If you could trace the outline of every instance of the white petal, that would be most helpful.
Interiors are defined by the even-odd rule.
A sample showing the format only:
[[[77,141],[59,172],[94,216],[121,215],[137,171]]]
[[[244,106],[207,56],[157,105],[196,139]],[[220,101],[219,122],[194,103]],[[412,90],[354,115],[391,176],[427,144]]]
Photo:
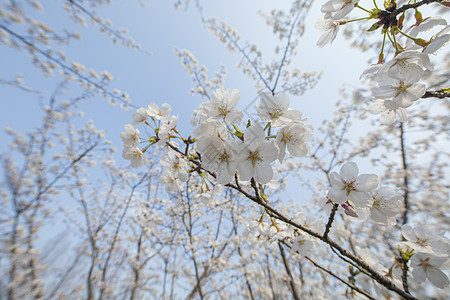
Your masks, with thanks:
[[[253,125],[248,128],[247,129],[244,135],[244,142],[247,147],[252,151],[254,151],[265,141],[265,137],[264,132],[261,126],[257,125]]]
[[[426,274],[423,268],[418,266],[416,268],[415,266],[412,272],[413,277],[416,282],[420,284],[426,280]]]
[[[449,280],[445,273],[444,273],[440,270],[436,268],[428,268],[426,272],[428,278],[432,284],[441,289],[443,289],[448,286],[449,286]]]
[[[379,180],[377,175],[373,174],[362,174],[356,178],[355,184],[356,188],[361,191],[368,192],[375,191],[379,186]]]
[[[271,166],[267,163],[257,163],[255,167],[255,176],[254,176],[256,181],[263,184],[267,183],[272,179],[273,175],[273,171]]]
[[[254,169],[251,163],[247,160],[238,164],[238,173],[241,180],[246,181],[250,180],[253,177],[254,173]]]
[[[343,187],[344,185],[340,176],[337,172],[331,172],[330,174],[330,178],[331,184],[333,187],[340,186],[338,187]]]
[[[342,204],[346,202],[347,200],[347,195],[346,190],[339,188],[332,187],[329,191],[327,195],[334,203],[338,204]]]
[[[278,158],[279,150],[277,146],[274,141],[265,141],[258,149],[260,155],[262,159],[266,162],[272,162],[276,160]]]
[[[356,163],[352,162],[348,162],[342,166],[340,170],[340,174],[341,178],[345,181],[349,181],[355,179],[358,175],[359,171],[357,166]]]

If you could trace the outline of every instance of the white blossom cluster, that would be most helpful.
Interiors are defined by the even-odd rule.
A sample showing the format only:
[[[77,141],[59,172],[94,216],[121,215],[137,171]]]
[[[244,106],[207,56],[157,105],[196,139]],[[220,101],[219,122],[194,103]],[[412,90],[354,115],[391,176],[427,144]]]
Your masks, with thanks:
[[[364,71],[361,77],[369,76],[378,86],[372,90],[374,100],[370,102],[367,110],[372,113],[381,115],[381,124],[392,124],[397,121],[404,122],[408,119],[406,109],[426,93],[426,85],[419,82],[426,78],[434,69],[429,56],[435,53],[450,41],[450,26],[444,18],[436,16],[423,19],[416,11],[415,18],[417,23],[407,27],[399,20],[393,23],[389,16],[395,6],[389,6],[389,2],[385,2],[385,10],[379,9],[374,1],[375,7],[371,10],[361,7],[357,0],[330,0],[323,5],[321,9],[324,14],[316,23],[316,28],[324,32],[316,43],[320,47],[332,42],[336,37],[340,27],[347,23],[357,21],[378,20],[368,31],[372,31],[382,27],[383,42],[379,57],[378,63]],[[370,14],[367,17],[343,20],[354,8],[358,8]],[[395,49],[394,57],[386,62],[384,58],[384,49],[389,40]],[[418,37],[438,26],[442,26],[437,33],[426,39]]]
[[[355,162],[348,162],[342,166],[339,173],[333,171],[330,175],[331,188],[327,195],[327,199],[330,199],[334,204],[339,204],[345,214],[359,219],[364,221],[369,215],[371,220],[377,223],[387,225],[395,225],[396,221],[394,216],[398,214],[403,197],[392,188],[380,187],[378,176],[374,174],[362,174],[358,175],[359,170]],[[332,205],[329,200],[325,205]]]
[[[290,247],[292,251],[304,256],[308,255],[315,249],[318,244],[318,240],[303,232],[302,232],[295,228],[282,222],[277,221],[272,218],[268,222],[264,220],[264,217],[257,220],[251,220],[245,224],[245,229],[243,233],[243,238],[247,240],[251,243],[266,244],[270,245],[279,241],[283,242]],[[316,231],[320,230],[323,224],[320,223],[314,216],[310,215],[306,216],[303,212],[297,212],[292,219],[295,223]]]
[[[211,100],[201,104],[196,113],[199,125],[194,132],[198,139],[197,150],[201,155],[203,167],[210,172],[217,172],[217,181],[221,184],[227,184],[234,180],[236,171],[240,180],[248,181],[253,177],[258,183],[266,184],[273,179],[273,171],[270,164],[276,160],[283,161],[287,149],[292,156],[299,157],[306,156],[309,152],[309,146],[305,143],[312,138],[312,128],[301,119],[302,115],[300,111],[289,109],[289,98],[284,94],[272,95],[264,92],[260,95],[261,100],[257,108],[259,118],[266,124],[265,129],[258,124],[249,124],[244,133],[238,128],[243,118],[243,112],[236,109],[240,93],[236,90],[216,90],[212,95]],[[275,135],[266,136],[266,131],[280,128]]]
[[[282,163],[286,155],[286,148],[293,157],[300,157],[308,155],[310,149],[306,142],[312,138],[312,127],[303,120],[301,112],[289,108],[289,98],[284,94],[273,95],[268,93],[261,93],[261,101],[257,108],[259,118],[265,123],[265,128],[258,124],[249,124],[243,133],[238,127],[242,122],[244,115],[242,111],[236,109],[240,95],[239,91],[219,89],[213,92],[210,100],[201,104],[195,113],[198,127],[193,131],[196,138],[196,151],[200,156],[201,168],[214,174],[219,184],[227,184],[233,181],[236,174],[241,181],[248,181],[254,178],[259,184],[267,184],[273,179],[273,172],[271,163],[278,159]],[[125,131],[121,133],[121,138],[124,144],[123,158],[131,161],[133,167],[138,167],[146,164],[145,151],[151,144],[164,144],[174,138],[178,138],[186,142],[175,129],[178,117],[170,116],[171,110],[169,104],[163,104],[160,109],[156,104],[152,103],[146,108],[139,108],[133,115],[133,120],[131,124],[125,125]],[[161,177],[161,182],[165,183],[167,192],[177,192],[181,190],[181,183],[186,182],[189,169],[187,156],[195,153],[180,153],[169,147],[167,155],[161,162],[166,167]],[[149,117],[153,122],[155,136],[145,141],[139,137],[140,132],[135,127],[145,123],[150,126]],[[149,142],[143,149],[137,147],[140,142]],[[278,130],[275,135],[272,130]]]
[[[150,103],[147,108],[140,108],[132,115],[133,121],[129,124],[125,125],[125,130],[120,135],[124,148],[122,154],[123,158],[130,161],[133,168],[141,167],[147,164],[147,160],[144,154],[148,147],[153,144],[158,143],[162,144],[170,138],[172,131],[177,126],[178,116],[170,116],[171,108],[169,104],[163,104],[160,109],[155,103]],[[147,140],[140,139],[140,131],[132,126],[139,126],[143,124],[146,124],[154,127],[155,135],[157,136]],[[146,147],[142,148],[136,147],[142,142],[146,142],[150,142]],[[152,125],[148,122],[149,118],[152,120]]]
[[[415,281],[420,284],[428,279],[435,287],[443,289],[449,286],[450,282],[448,276],[441,270],[446,270],[450,269],[450,240],[445,237],[438,234],[429,226],[424,224],[416,224],[414,228],[410,225],[404,224],[401,229],[403,237],[405,241],[400,243],[400,245],[407,253],[412,251],[413,255],[411,260],[412,274]]]

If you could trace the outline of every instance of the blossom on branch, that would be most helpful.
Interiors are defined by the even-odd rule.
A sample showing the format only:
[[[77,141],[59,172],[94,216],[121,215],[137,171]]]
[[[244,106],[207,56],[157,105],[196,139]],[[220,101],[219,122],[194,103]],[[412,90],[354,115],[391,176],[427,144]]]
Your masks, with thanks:
[[[163,103],[160,109],[155,103],[151,103],[148,105],[148,109],[147,111],[149,116],[150,116],[158,120],[160,120],[164,121],[169,119],[170,118],[171,106],[167,103]]]
[[[139,108],[132,116],[133,120],[131,123],[132,125],[137,126],[138,126],[146,122],[149,116],[149,113],[147,109],[145,108]]]
[[[315,23],[315,28],[320,31],[324,32],[323,33],[319,38],[317,42],[317,46],[321,48],[325,46],[325,45],[329,43],[331,44],[334,40],[336,38],[337,34],[339,31],[339,23],[340,22],[327,19],[324,19],[322,15]]]
[[[202,107],[204,112],[208,118],[207,120],[208,122],[224,120],[228,125],[231,125],[240,123],[243,117],[243,112],[235,109],[237,105],[240,95],[239,91],[235,89],[231,92],[227,89],[218,89],[212,93],[211,100],[203,103]]]
[[[289,105],[290,103],[289,98],[286,94],[282,93],[273,96],[272,94],[268,93],[263,93],[259,96],[261,97],[261,101],[257,108],[258,115],[262,121],[271,122],[272,126],[278,128],[283,126],[290,122],[301,121],[302,114],[300,111],[296,110],[289,109]]]
[[[131,124],[128,124],[124,126],[125,130],[120,134],[120,137],[123,143],[124,143],[124,147],[132,147],[136,146],[140,143],[140,139],[139,134],[140,134],[139,130],[135,129]]]
[[[351,12],[359,1],[360,0],[330,0],[324,4],[321,8],[321,11],[326,14],[324,16],[325,19],[340,20]]]
[[[426,86],[422,84],[417,83],[422,77],[424,73],[423,69],[416,64],[410,64],[409,68],[391,68],[389,71],[378,74],[377,79],[379,86],[373,90],[374,96],[385,99],[391,99],[401,107],[406,108],[412,105],[414,101],[415,101],[422,97],[426,90]]]
[[[407,114],[406,110],[397,103],[393,101],[389,100],[376,99],[367,107],[368,111],[374,114],[381,114],[381,123],[388,125],[395,123],[397,121],[401,122],[405,122],[407,118]]]
[[[148,162],[144,154],[139,148],[135,147],[125,147],[122,153],[122,158],[126,159],[131,161],[131,165],[133,168],[137,168],[146,165]]]
[[[339,173],[333,172],[330,175],[331,186],[332,186],[327,195],[335,204],[342,204],[349,200],[354,203],[357,207],[364,207],[372,197],[368,193],[375,191],[379,186],[378,176],[374,174],[362,174],[358,176],[359,171],[355,162],[348,162],[342,166]]]
[[[374,221],[381,224],[388,225],[395,225],[396,222],[394,216],[399,213],[400,206],[400,202],[404,197],[398,193],[394,190],[390,188],[381,188],[373,192],[369,193],[372,198],[373,202],[371,208],[370,214],[370,218]]]
[[[279,151],[277,146],[274,141],[266,141],[263,129],[258,125],[253,125],[246,129],[244,136],[244,146],[238,156],[238,173],[241,180],[248,181],[253,177],[258,182],[264,184],[269,182],[273,176],[273,171],[270,163],[277,159]]]
[[[422,253],[420,252],[413,255],[411,263],[411,267],[413,268],[412,274],[414,279],[417,283],[422,283],[427,279],[434,285],[439,288],[443,289],[449,286],[450,282],[447,276],[441,269],[448,269],[445,264],[448,260],[448,256],[436,256],[429,253]]]
[[[285,126],[278,131],[276,138],[276,142],[278,146],[280,151],[278,159],[282,163],[285,156],[286,151],[286,147],[291,155],[297,157],[301,157],[305,156],[309,154],[310,147],[306,142],[310,140],[312,137],[313,132],[312,127],[301,122],[291,123]]]

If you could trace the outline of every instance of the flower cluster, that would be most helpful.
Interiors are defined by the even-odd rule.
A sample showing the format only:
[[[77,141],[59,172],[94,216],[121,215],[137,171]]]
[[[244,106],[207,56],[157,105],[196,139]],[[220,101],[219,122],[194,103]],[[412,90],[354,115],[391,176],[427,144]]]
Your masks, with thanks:
[[[239,91],[233,90],[218,89],[212,93],[210,100],[201,104],[195,112],[195,117],[197,126],[193,132],[196,139],[184,139],[175,128],[177,123],[177,117],[170,116],[171,110],[169,104],[163,104],[160,109],[154,102],[146,108],[139,108],[133,115],[133,122],[125,126],[125,131],[120,134],[124,145],[123,158],[130,160],[133,167],[145,166],[146,160],[143,154],[148,147],[154,144],[167,145],[167,156],[160,162],[166,167],[160,179],[166,186],[166,192],[180,192],[182,183],[187,181],[190,168],[188,163],[190,159],[198,162],[201,168],[213,174],[219,184],[227,184],[233,181],[236,175],[243,181],[248,181],[253,178],[260,184],[266,184],[272,180],[273,174],[271,163],[278,159],[282,163],[286,155],[286,148],[293,157],[301,157],[309,154],[309,146],[305,143],[312,138],[312,127],[303,120],[301,112],[289,108],[289,98],[284,94],[273,95],[266,93],[261,93],[261,103],[257,106],[258,116],[263,123],[264,128],[259,123],[251,124],[249,119],[244,132],[239,129],[244,115],[242,111],[236,109],[240,95]],[[139,131],[133,127],[143,124],[151,126],[156,135],[146,140],[139,139]],[[179,138],[188,145],[195,142],[195,151],[181,153],[173,143],[173,138]],[[136,146],[141,142],[149,142],[142,150]],[[150,118],[153,122],[153,126],[148,122]],[[277,133],[273,136],[273,131],[278,129]]]
[[[439,235],[428,226],[423,224],[416,224],[414,228],[407,224],[401,227],[403,238],[406,240],[399,245],[404,249],[406,253],[413,255],[411,260],[412,276],[417,283],[422,283],[427,279],[434,285],[439,288],[443,289],[449,286],[450,282],[446,274],[441,270],[446,270],[450,268],[449,262],[450,254],[450,240],[444,237]]]
[[[272,218],[268,221],[264,220],[264,217],[259,219],[250,221],[245,224],[245,229],[243,236],[252,243],[257,243],[262,244],[267,243],[272,244],[281,241],[291,248],[292,251],[304,256],[309,254],[315,249],[318,242],[317,240],[285,223],[279,222]],[[292,221],[305,227],[306,228],[319,231],[323,224],[315,220],[313,216],[307,216],[301,212],[297,212],[292,220]]]
[[[221,184],[231,183],[237,171],[239,179],[247,182],[253,177],[258,183],[265,184],[272,180],[273,174],[271,163],[276,160],[283,161],[287,149],[292,156],[299,157],[306,156],[309,152],[309,147],[306,143],[312,136],[312,128],[301,119],[302,115],[300,111],[289,109],[289,98],[284,94],[273,95],[268,93],[262,93],[260,103],[257,107],[258,117],[266,124],[265,128],[258,124],[249,123],[244,133],[238,128],[243,117],[243,113],[235,109],[239,98],[239,93],[236,89],[231,92],[227,90],[216,90],[210,101],[202,103],[196,112],[199,125],[193,133],[198,137],[197,150],[201,156],[202,166],[208,171],[217,173],[217,181]],[[276,128],[280,128],[276,135],[265,136],[268,132]]]
[[[150,103],[147,108],[139,108],[132,116],[133,119],[131,123],[124,126],[125,130],[120,135],[124,148],[122,154],[123,158],[130,161],[133,168],[141,167],[147,164],[147,160],[144,154],[150,145],[158,143],[162,144],[170,138],[177,124],[178,116],[170,116],[171,108],[169,104],[163,104],[160,109],[155,103]],[[146,140],[141,138],[140,137],[140,131],[132,126],[139,126],[143,124],[153,127],[156,136]],[[143,148],[136,147],[143,142],[148,142],[150,143]],[[152,125],[148,122],[150,117],[151,121]]]
[[[378,176],[374,174],[362,174],[358,175],[359,171],[355,162],[348,162],[342,166],[339,173],[333,171],[330,175],[331,188],[326,196],[334,203],[339,204],[344,210],[345,214],[354,217],[358,217],[362,219],[369,215],[371,220],[380,224],[396,225],[395,216],[399,211],[400,204],[403,197],[393,189],[384,187],[380,187]]]
[[[433,70],[433,66],[428,55],[435,53],[450,40],[450,27],[442,17],[435,17],[423,18],[417,8],[414,16],[417,23],[407,27],[403,24],[405,17],[405,11],[397,21],[396,15],[402,13],[395,10],[396,4],[390,1],[384,2],[385,10],[380,9],[374,0],[375,7],[371,10],[361,7],[356,0],[330,0],[322,6],[323,15],[316,23],[316,28],[324,32],[316,43],[320,48],[336,39],[340,26],[351,22],[358,21],[379,20],[369,28],[370,32],[382,27],[383,41],[378,62],[363,72],[362,77],[370,75],[377,87],[372,90],[374,99],[367,108],[369,112],[381,115],[381,123],[386,124],[392,124],[397,121],[405,122],[407,117],[406,109],[425,94],[426,86],[420,82]],[[386,41],[390,41],[395,50],[394,58],[385,62],[384,52]],[[344,19],[355,7],[369,14],[368,16],[355,19]],[[445,26],[439,32],[426,39],[418,36],[432,29],[437,26]]]

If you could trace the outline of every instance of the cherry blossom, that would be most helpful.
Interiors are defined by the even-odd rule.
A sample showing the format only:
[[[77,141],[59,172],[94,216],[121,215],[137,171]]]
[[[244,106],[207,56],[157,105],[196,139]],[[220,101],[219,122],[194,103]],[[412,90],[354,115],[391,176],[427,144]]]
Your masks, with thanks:
[[[148,162],[144,154],[139,148],[135,147],[125,147],[122,153],[122,158],[126,159],[131,161],[131,165],[133,168],[137,168],[146,165]]]
[[[379,70],[379,74],[385,73],[392,69],[397,69],[393,71],[395,73],[408,72],[408,68],[416,68],[415,66],[417,65],[421,67],[425,70],[433,71],[434,68],[430,60],[428,55],[417,51],[411,50],[405,50],[395,57],[389,61],[382,65],[381,69]]]
[[[139,134],[140,134],[139,130],[135,129],[131,124],[128,124],[124,126],[125,130],[120,134],[120,137],[125,147],[132,147],[136,146],[140,143],[140,139]]]
[[[395,225],[396,222],[394,216],[399,213],[400,207],[400,202],[404,197],[391,188],[386,188],[384,187],[370,193],[373,201],[371,208],[370,217],[372,220],[378,223],[383,224]]]
[[[238,173],[241,180],[247,181],[254,177],[257,182],[264,184],[269,182],[273,176],[273,171],[270,163],[277,159],[279,151],[274,141],[266,141],[265,138],[263,129],[258,125],[253,125],[246,129],[244,136],[244,146],[238,156]]]
[[[323,32],[323,33],[319,38],[317,42],[317,46],[321,48],[325,46],[325,45],[329,43],[331,44],[333,42],[337,35],[339,31],[339,22],[328,19],[324,19],[323,15],[322,17],[319,17],[315,23],[315,28],[318,30]]]
[[[221,184],[226,184],[232,181],[237,170],[238,153],[240,152],[243,146],[241,142],[234,140],[226,139],[228,140],[223,141],[217,137],[202,137],[197,144],[197,150],[202,156],[202,163],[206,170],[213,171],[211,172],[217,171],[217,182]]]
[[[279,148],[280,152],[278,160],[282,163],[285,156],[286,147],[291,155],[296,157],[300,157],[308,155],[310,149],[306,142],[312,138],[312,127],[300,122],[296,123],[292,123],[281,128],[278,132],[276,138],[276,142]]]
[[[342,204],[349,200],[359,207],[364,207],[371,198],[369,192],[375,191],[379,186],[379,181],[377,175],[371,174],[362,174],[358,176],[359,171],[355,162],[349,162],[341,166],[340,173],[332,172],[330,175],[330,179],[332,187],[329,191],[327,195],[332,201],[338,204]]]
[[[240,123],[243,117],[243,113],[241,111],[234,109],[237,105],[240,95],[239,91],[235,89],[231,92],[228,90],[222,89],[218,89],[212,93],[211,100],[207,102],[203,103],[202,107],[204,111],[207,116],[207,121],[218,121],[222,119],[229,125]]]
[[[324,18],[327,19],[340,20],[351,12],[359,1],[360,0],[330,0],[324,4],[321,8],[321,11],[325,14]]]
[[[269,93],[263,93],[260,95],[261,101],[257,108],[258,115],[262,121],[271,122],[272,126],[277,128],[281,127],[287,123],[291,122],[300,121],[302,116],[301,112],[296,110],[289,109],[289,105],[290,101],[287,95],[283,93],[273,95]]]
[[[182,177],[177,177],[177,174],[175,174],[169,169],[165,169],[159,178],[160,182],[165,185],[165,189],[167,193],[178,193],[181,191],[181,187],[183,183],[183,182],[187,181],[187,172],[185,177],[183,174]]]
[[[417,83],[420,80],[424,73],[423,69],[416,64],[412,64],[406,69],[391,69],[387,72],[378,75],[377,80],[380,86],[377,88],[373,89],[374,96],[385,99],[391,99],[401,107],[406,108],[410,106],[425,93],[426,85]]]
[[[400,244],[404,247],[409,247],[413,249],[418,252],[429,253],[447,253],[450,248],[450,242],[445,238],[438,235],[430,226],[423,224],[416,224],[414,228],[408,224],[404,224],[401,229],[402,235],[407,241]]]
[[[160,161],[162,166],[166,167],[165,171],[166,170],[167,170],[177,178],[183,182],[187,181],[188,177],[188,173],[187,172],[189,168],[189,167],[186,161],[181,155],[181,154],[176,152],[172,150],[169,150],[167,154]]]
[[[159,139],[158,144],[165,144],[168,139],[170,138],[172,130],[177,126],[178,120],[178,116],[170,116],[170,118],[165,119],[158,132],[158,137]]]
[[[132,116],[133,120],[131,123],[132,125],[137,126],[144,124],[147,120],[149,116],[149,113],[147,109],[145,108],[139,108]]]
[[[427,279],[434,285],[439,288],[443,289],[449,286],[450,282],[446,274],[440,269],[446,266],[444,265],[448,260],[448,256],[436,256],[429,253],[422,253],[420,252],[413,255],[411,263],[411,267],[413,268],[412,274],[414,279],[417,283],[422,283]]]
[[[149,115],[150,116],[158,120],[164,120],[169,119],[171,110],[171,106],[167,103],[163,103],[160,109],[155,103],[151,103],[148,105],[148,109],[147,111]]]
[[[406,110],[397,103],[393,101],[389,100],[377,99],[370,103],[370,104],[367,108],[369,112],[382,115],[380,119],[382,124],[390,125],[397,121],[401,122],[405,122],[407,118],[407,114]]]

